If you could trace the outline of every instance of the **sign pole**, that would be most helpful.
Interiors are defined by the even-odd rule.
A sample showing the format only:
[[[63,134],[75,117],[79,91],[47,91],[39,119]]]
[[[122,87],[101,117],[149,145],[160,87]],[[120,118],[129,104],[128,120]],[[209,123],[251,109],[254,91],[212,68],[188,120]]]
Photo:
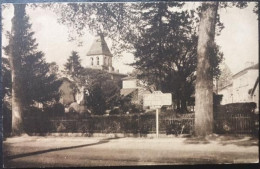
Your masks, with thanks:
[[[156,137],[159,138],[159,108],[156,108]]]
[[[149,94],[144,94],[143,101],[143,106],[148,106],[154,110],[155,108],[156,110],[156,137],[159,138],[159,109],[164,105],[172,105],[172,94],[170,93],[163,93],[160,91],[154,91],[153,93]]]

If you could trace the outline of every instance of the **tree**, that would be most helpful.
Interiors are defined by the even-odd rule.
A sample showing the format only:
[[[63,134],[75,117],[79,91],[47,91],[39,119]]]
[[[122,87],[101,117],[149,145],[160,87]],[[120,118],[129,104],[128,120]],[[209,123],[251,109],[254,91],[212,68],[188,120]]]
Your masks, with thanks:
[[[67,63],[65,63],[64,68],[65,68],[65,72],[70,78],[74,79],[74,80],[80,76],[80,73],[83,68],[81,65],[80,60],[80,58],[77,52],[76,51],[72,51],[71,54],[67,60]]]
[[[214,42],[216,25],[218,18],[219,20],[218,14],[218,10],[219,6],[225,8],[229,6],[235,6],[241,8],[247,7],[247,2],[235,2],[229,3],[221,2],[223,3],[215,2],[203,2],[201,7],[199,31],[198,37],[199,37],[198,41],[197,54],[198,52],[197,58],[198,62],[196,71],[197,75],[196,83],[195,96],[195,135],[204,137],[213,133],[213,66],[212,68],[213,62],[211,55],[214,51],[215,44]]]
[[[57,77],[56,73],[52,72],[51,73],[51,68],[52,64],[47,63],[44,58],[44,54],[41,52],[35,51],[35,53],[30,54],[22,58],[22,67],[23,87],[24,92],[23,93],[23,104],[24,108],[30,109],[30,107],[34,106],[35,103],[40,103],[44,105],[42,106],[48,106],[58,101],[60,96],[58,90],[62,82],[58,80]],[[29,37],[26,38],[30,39]]]
[[[195,99],[195,129],[196,135],[201,136],[205,136],[211,134],[213,131],[213,73],[211,68],[210,59],[210,50],[212,50],[214,46],[215,28],[218,5],[218,2],[204,2],[202,5],[202,10],[200,18],[199,35],[198,46],[197,51],[198,49],[198,54],[197,59],[198,57],[197,72],[196,86]]]
[[[76,100],[76,93],[79,92],[81,87],[85,85],[84,84],[85,82],[83,78],[83,81],[81,76],[82,74],[83,68],[80,61],[80,58],[77,52],[76,51],[72,51],[71,54],[67,60],[67,61],[64,66],[65,71],[63,72],[69,77],[67,78],[71,79],[72,83],[71,87],[73,91],[74,100]]]
[[[12,28],[11,33],[9,36],[9,51],[10,63],[12,78],[12,131],[13,135],[19,135],[23,133],[24,133],[23,125],[23,121],[22,117],[23,113],[22,104],[22,80],[20,72],[21,72],[21,60],[20,56],[25,54],[24,53],[20,47],[19,46],[22,38],[21,35],[21,31],[25,18],[24,19],[25,13],[25,4],[19,4],[15,5],[14,6],[14,16],[12,20]]]
[[[144,3],[140,9],[144,11],[142,17],[143,24],[137,26],[138,31],[139,29],[140,34],[134,44],[135,51],[134,54],[137,61],[133,65],[138,69],[142,70],[142,75],[139,75],[150,81],[150,83],[154,83],[157,89],[158,90],[162,90],[163,70],[163,65],[167,59],[169,54],[166,51],[170,45],[169,43],[173,37],[171,33],[171,27],[175,26],[175,28],[179,26],[179,22],[174,25],[173,26],[173,22],[170,22],[172,13],[169,10],[170,7],[182,6],[178,3],[174,3],[173,5],[169,5],[166,3]],[[175,15],[176,18],[180,19],[180,16]]]
[[[5,137],[11,133],[11,123],[12,125],[11,117],[12,119],[11,112],[11,95],[12,89],[11,70],[10,65],[8,59],[9,58],[2,58],[2,79],[2,108],[3,126],[3,136]]]
[[[161,90],[164,92],[169,92],[173,94],[173,98],[177,105],[177,109],[180,109],[182,113],[187,111],[187,107],[186,102],[190,100],[194,90],[195,73],[197,62],[197,46],[196,23],[194,23],[195,18],[194,11],[187,11],[175,12],[171,11],[171,8],[178,8],[182,7],[182,3],[174,2],[176,3],[147,3],[143,4],[142,9],[144,11],[141,19],[145,25],[139,25],[139,29],[140,35],[134,43],[135,50],[134,54],[137,61],[131,65],[135,66],[141,73],[137,76],[141,79],[144,79],[150,85],[156,86],[156,90]],[[214,66],[214,71],[217,76],[218,73],[218,64],[222,59],[222,55],[216,45],[212,54],[212,66]]]
[[[85,88],[87,91],[86,100],[86,104],[88,107],[94,114],[101,115],[105,113],[105,110],[114,108],[118,103],[118,101],[120,97],[120,89],[118,85],[117,81],[113,80],[110,75],[106,72],[100,70],[84,69],[81,77],[85,79]]]
[[[120,89],[116,81],[112,80],[110,75],[106,71],[88,69],[81,66],[80,59],[77,52],[73,51],[71,55],[68,59],[65,65],[65,72],[72,81],[73,83],[72,87],[75,95],[83,87],[84,102],[83,104],[87,106],[94,114],[100,115],[104,114],[106,109],[112,108],[116,103],[118,99],[120,93]]]
[[[141,8],[143,12],[141,19],[143,21],[143,25],[138,26],[140,34],[134,44],[136,50],[134,54],[137,61],[133,65],[141,71],[138,77],[145,80],[150,85],[154,85],[157,90],[161,90],[164,92],[171,92],[175,101],[185,103],[187,99],[192,94],[192,90],[186,87],[192,88],[192,85],[189,85],[187,79],[190,75],[190,84],[194,81],[193,75],[196,63],[195,55],[196,51],[196,39],[193,28],[191,26],[192,22],[191,17],[187,11],[178,12],[170,10],[173,8],[179,8],[183,6],[183,3],[175,2],[170,3],[144,3]],[[186,109],[185,104],[181,108]],[[189,90],[189,94],[185,94],[184,92],[188,93]],[[178,107],[180,107],[179,103]]]
[[[11,33],[8,33],[9,43],[4,49],[6,53],[9,57],[12,77],[12,131],[14,135],[19,135],[24,132],[23,125],[23,117],[26,112],[30,111],[30,107],[34,107],[35,103],[42,103],[45,105],[49,104],[54,101],[58,100],[59,96],[58,90],[60,83],[56,78],[56,74],[50,73],[50,65],[45,62],[44,55],[42,52],[37,51],[37,46],[36,39],[33,38],[34,32],[31,31],[31,25],[29,22],[29,18],[26,14],[25,10],[26,4],[14,4],[14,16],[12,20],[12,29]]]

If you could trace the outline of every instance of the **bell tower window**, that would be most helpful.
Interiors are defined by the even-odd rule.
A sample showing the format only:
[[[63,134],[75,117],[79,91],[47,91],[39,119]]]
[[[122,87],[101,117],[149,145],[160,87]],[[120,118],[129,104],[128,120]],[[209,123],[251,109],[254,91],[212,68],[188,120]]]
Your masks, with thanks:
[[[97,65],[99,65],[99,57],[97,57]]]

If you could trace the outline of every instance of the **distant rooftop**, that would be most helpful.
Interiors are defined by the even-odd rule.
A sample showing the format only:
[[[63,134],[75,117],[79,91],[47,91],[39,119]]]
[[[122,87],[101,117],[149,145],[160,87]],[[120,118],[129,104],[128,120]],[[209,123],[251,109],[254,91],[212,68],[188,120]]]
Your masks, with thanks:
[[[137,88],[124,88],[120,90],[120,94],[124,96],[125,96],[129,95],[135,91],[137,91]]]
[[[87,54],[87,56],[96,55],[102,55],[111,56],[111,57],[113,56],[110,51],[105,40],[103,35],[100,33],[96,38],[92,44],[90,49]]]
[[[124,80],[128,80],[137,79],[137,78],[132,76],[128,76],[121,79]]]
[[[233,75],[233,77],[236,77],[244,72],[248,71],[246,70],[259,69],[259,63],[258,63],[256,64],[255,64],[244,69]]]

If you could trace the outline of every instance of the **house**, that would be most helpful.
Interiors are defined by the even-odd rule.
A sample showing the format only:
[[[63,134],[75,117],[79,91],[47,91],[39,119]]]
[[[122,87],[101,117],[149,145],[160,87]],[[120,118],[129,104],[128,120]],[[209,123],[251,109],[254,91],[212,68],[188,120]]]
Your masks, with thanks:
[[[218,83],[218,94],[224,95],[223,96],[221,104],[235,103],[244,102],[255,102],[257,105],[257,110],[259,106],[259,100],[258,96],[259,92],[259,64],[252,64],[252,62],[249,66],[247,63],[248,66],[244,69],[233,75],[225,76],[221,75],[220,77],[220,81]]]
[[[142,105],[143,103],[143,95],[151,93],[148,89],[145,88],[145,84],[143,84],[140,80],[135,77],[131,76],[127,76],[129,77],[122,78],[122,89],[120,90],[120,94],[123,96],[131,96],[131,101],[133,104]]]

